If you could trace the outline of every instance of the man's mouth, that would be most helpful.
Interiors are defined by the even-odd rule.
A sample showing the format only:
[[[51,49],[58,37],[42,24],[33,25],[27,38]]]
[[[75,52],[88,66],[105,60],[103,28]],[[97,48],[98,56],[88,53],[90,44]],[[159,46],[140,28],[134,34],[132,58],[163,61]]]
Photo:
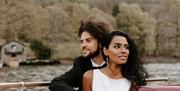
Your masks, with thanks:
[[[89,49],[85,48],[81,50],[84,52],[85,51],[89,51]]]
[[[90,51],[87,49],[83,49],[82,52],[84,54]]]

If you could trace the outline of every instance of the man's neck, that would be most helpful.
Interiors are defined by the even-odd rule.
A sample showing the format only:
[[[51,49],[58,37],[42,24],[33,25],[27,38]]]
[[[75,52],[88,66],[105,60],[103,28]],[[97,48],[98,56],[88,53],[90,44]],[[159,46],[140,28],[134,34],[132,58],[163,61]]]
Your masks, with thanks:
[[[103,60],[104,62],[102,55],[98,55],[98,56],[92,58],[92,61],[98,65],[102,64]]]

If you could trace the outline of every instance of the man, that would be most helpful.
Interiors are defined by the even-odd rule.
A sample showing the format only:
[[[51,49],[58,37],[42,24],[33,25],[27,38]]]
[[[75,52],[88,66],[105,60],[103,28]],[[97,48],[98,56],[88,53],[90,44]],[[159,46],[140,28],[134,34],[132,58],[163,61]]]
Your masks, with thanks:
[[[83,74],[88,70],[97,68],[101,68],[106,66],[106,60],[105,62],[103,57],[102,50],[102,46],[101,46],[104,42],[104,37],[106,33],[112,30],[112,27],[107,23],[99,21],[97,22],[92,20],[97,18],[93,17],[91,17],[86,20],[87,21],[81,22],[81,25],[79,29],[78,36],[80,39],[80,44],[82,52],[82,56],[76,58],[74,61],[73,67],[70,70],[59,77],[54,78],[51,83],[50,82],[49,89],[52,91],[75,91],[74,88],[78,88],[78,91],[82,91],[82,82]]]

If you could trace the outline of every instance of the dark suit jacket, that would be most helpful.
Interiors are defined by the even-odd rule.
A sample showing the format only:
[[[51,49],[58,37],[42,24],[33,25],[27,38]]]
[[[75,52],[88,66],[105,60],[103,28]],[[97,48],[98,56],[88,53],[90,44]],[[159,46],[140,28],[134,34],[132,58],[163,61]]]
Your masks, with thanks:
[[[83,74],[88,70],[93,69],[92,64],[90,60],[90,58],[84,58],[81,56],[77,58],[74,61],[73,67],[68,71],[62,75],[53,79],[50,84],[49,87],[50,91],[76,91],[76,90],[73,89],[77,87],[80,89],[78,91],[82,91],[82,82]],[[135,82],[132,82],[131,86],[129,91],[138,91],[138,88]]]
[[[50,84],[49,87],[50,90],[53,91],[76,91],[73,88],[79,87],[79,91],[82,91],[82,82],[83,74],[88,70],[92,69],[92,64],[90,60],[90,58],[84,58],[81,56],[77,58],[74,61],[73,67],[67,72],[60,76],[53,79]]]

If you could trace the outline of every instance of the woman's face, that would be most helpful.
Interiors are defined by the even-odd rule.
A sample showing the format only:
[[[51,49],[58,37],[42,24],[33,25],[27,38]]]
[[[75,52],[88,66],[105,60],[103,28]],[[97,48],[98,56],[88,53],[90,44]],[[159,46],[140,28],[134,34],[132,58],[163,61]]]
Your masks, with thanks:
[[[126,38],[122,36],[114,36],[109,45],[109,47],[107,50],[105,47],[104,51],[105,55],[109,57],[109,62],[112,62],[116,64],[125,64],[127,62],[129,54],[129,45]]]

